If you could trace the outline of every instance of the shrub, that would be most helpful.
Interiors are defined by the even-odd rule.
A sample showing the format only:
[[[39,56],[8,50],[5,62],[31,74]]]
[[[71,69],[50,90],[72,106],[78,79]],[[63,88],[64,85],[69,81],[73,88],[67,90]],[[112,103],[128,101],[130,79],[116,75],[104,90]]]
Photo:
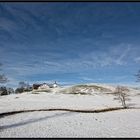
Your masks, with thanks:
[[[0,93],[1,97],[3,95],[8,95],[8,93],[6,87],[0,87]]]
[[[24,92],[24,88],[17,88],[15,91],[15,93],[20,93]]]

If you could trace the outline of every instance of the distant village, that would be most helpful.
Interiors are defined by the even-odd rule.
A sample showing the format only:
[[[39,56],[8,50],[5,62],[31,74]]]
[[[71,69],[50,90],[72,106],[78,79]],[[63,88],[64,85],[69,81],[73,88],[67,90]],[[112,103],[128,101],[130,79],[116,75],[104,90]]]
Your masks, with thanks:
[[[15,90],[12,88],[8,88],[4,86],[1,86],[0,89],[0,96],[5,95],[13,94],[14,93],[18,94],[19,93],[28,92],[34,90],[46,90],[52,88],[60,87],[60,85],[55,81],[56,82],[49,84],[51,83],[47,83],[37,84],[30,85],[27,83],[23,82],[19,82],[19,84],[18,88],[15,89]]]

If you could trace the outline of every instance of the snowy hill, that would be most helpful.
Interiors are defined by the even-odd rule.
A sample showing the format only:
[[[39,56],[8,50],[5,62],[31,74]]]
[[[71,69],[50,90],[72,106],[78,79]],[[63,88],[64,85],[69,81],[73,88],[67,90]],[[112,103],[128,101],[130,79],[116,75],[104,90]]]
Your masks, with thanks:
[[[110,93],[110,94],[114,92],[117,86],[117,85],[102,84],[96,83],[90,83],[86,84],[82,84],[69,86],[54,88],[55,89],[50,89],[49,92],[57,93],[70,94],[75,94],[88,95],[86,94],[90,95],[93,95],[97,94],[106,93],[104,94]],[[122,86],[125,87],[127,90],[128,88],[128,94],[129,94],[133,95],[138,94],[140,93],[140,89],[139,88],[135,88],[127,86]]]
[[[68,88],[64,89],[60,91],[61,93],[72,94],[88,94],[103,93],[111,92],[113,91],[109,88],[103,87],[104,86],[92,85],[88,85],[84,84],[82,85],[78,85],[72,86]]]
[[[21,113],[3,117],[0,118],[0,137],[36,137],[140,137],[140,123],[139,119],[140,113],[140,109],[138,109],[140,106],[140,95],[139,97],[140,90],[127,87],[129,90],[131,100],[126,103],[131,107],[136,107],[133,109],[128,109],[113,111],[97,113],[85,113],[65,111],[37,111]],[[0,96],[0,113],[10,112],[15,111],[29,110],[52,109],[57,109],[55,108],[65,109],[96,110],[110,108],[123,107],[117,100],[114,100],[114,94],[106,94],[114,91],[115,87],[110,85],[92,83],[92,84],[75,85],[66,87],[52,88],[51,91],[33,91],[38,93],[33,95],[32,92],[26,92],[19,94],[13,94],[4,96]]]

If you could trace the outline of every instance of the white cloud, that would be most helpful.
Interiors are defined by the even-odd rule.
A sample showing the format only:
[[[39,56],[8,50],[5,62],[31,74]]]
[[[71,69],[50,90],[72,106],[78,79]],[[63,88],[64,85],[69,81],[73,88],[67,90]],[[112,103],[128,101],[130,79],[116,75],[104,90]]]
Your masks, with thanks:
[[[127,63],[127,56],[128,56],[131,49],[131,46],[128,44],[121,44],[118,46],[114,46],[113,51],[112,48],[109,50],[99,52],[97,51],[96,50],[84,55],[82,54],[80,54],[80,57],[79,62],[80,60],[82,64],[87,66],[90,67],[94,68],[97,67],[103,67],[111,65],[123,65]]]
[[[125,63],[123,59],[127,56],[129,51],[130,51],[130,47],[128,45],[128,48],[122,48],[122,55],[120,51],[120,55],[121,54],[117,60],[116,59],[116,64],[123,65]],[[124,51],[123,52],[123,50],[124,50]]]
[[[137,63],[139,63],[140,61],[140,57],[137,57],[133,60]]]
[[[105,52],[101,51],[99,52],[96,50],[89,53],[81,54],[77,53],[78,56],[76,58],[62,59],[61,57],[61,53],[57,53],[46,52],[46,54],[44,57],[44,53],[42,56],[41,54],[37,56],[31,53],[25,55],[24,53],[20,54],[17,52],[6,52],[11,56],[15,59],[10,59],[10,57],[6,58],[2,55],[2,60],[6,62],[3,67],[3,69],[6,73],[7,74],[12,76],[16,79],[17,77],[28,78],[28,76],[42,74],[64,73],[73,72],[79,72],[89,70],[91,70],[95,68],[117,65],[123,65],[128,62],[127,61],[127,57],[129,54],[131,48],[132,47],[126,44],[122,44],[124,45],[115,46],[112,51],[112,49],[104,51]],[[83,77],[84,80],[84,78],[87,80],[93,80],[87,77]],[[138,61],[140,59],[139,56],[136,60]],[[55,55],[56,57],[58,59],[55,59]]]
[[[16,24],[12,21],[6,18],[1,17],[0,20],[0,29],[3,29],[7,31],[10,31],[16,28]]]
[[[126,49],[125,47],[125,51],[120,50],[115,52],[116,53],[112,53],[112,51],[108,52],[93,52],[86,54],[81,54],[79,57],[75,58],[70,58],[66,60],[65,59],[51,60],[44,58],[40,56],[30,55],[25,57],[24,54],[20,56],[18,53],[16,57],[14,58],[18,60],[16,62],[11,64],[10,61],[11,60],[8,60],[9,62],[6,67],[6,70],[10,71],[14,71],[12,72],[16,74],[14,75],[26,76],[34,74],[40,74],[38,73],[45,74],[61,72],[72,72],[72,71],[76,72],[91,69],[93,69],[97,67],[103,67],[111,65],[121,65],[125,63],[124,58],[127,56],[130,49],[128,46]],[[55,53],[52,54],[55,55]]]
[[[88,81],[93,81],[93,78],[85,77],[80,77],[80,79]]]

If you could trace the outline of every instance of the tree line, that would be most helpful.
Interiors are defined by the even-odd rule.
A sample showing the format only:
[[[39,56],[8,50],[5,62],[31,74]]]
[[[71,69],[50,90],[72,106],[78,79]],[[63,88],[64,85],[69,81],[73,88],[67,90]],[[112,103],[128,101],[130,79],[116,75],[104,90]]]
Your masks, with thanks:
[[[15,89],[8,87],[2,85],[5,84],[9,82],[9,80],[6,76],[6,75],[2,73],[2,68],[1,70],[2,66],[2,63],[0,63],[0,95],[8,95],[14,93],[21,93],[25,91],[30,91],[31,90],[31,86],[27,83],[23,82],[19,82],[18,88],[17,88],[14,90]]]

